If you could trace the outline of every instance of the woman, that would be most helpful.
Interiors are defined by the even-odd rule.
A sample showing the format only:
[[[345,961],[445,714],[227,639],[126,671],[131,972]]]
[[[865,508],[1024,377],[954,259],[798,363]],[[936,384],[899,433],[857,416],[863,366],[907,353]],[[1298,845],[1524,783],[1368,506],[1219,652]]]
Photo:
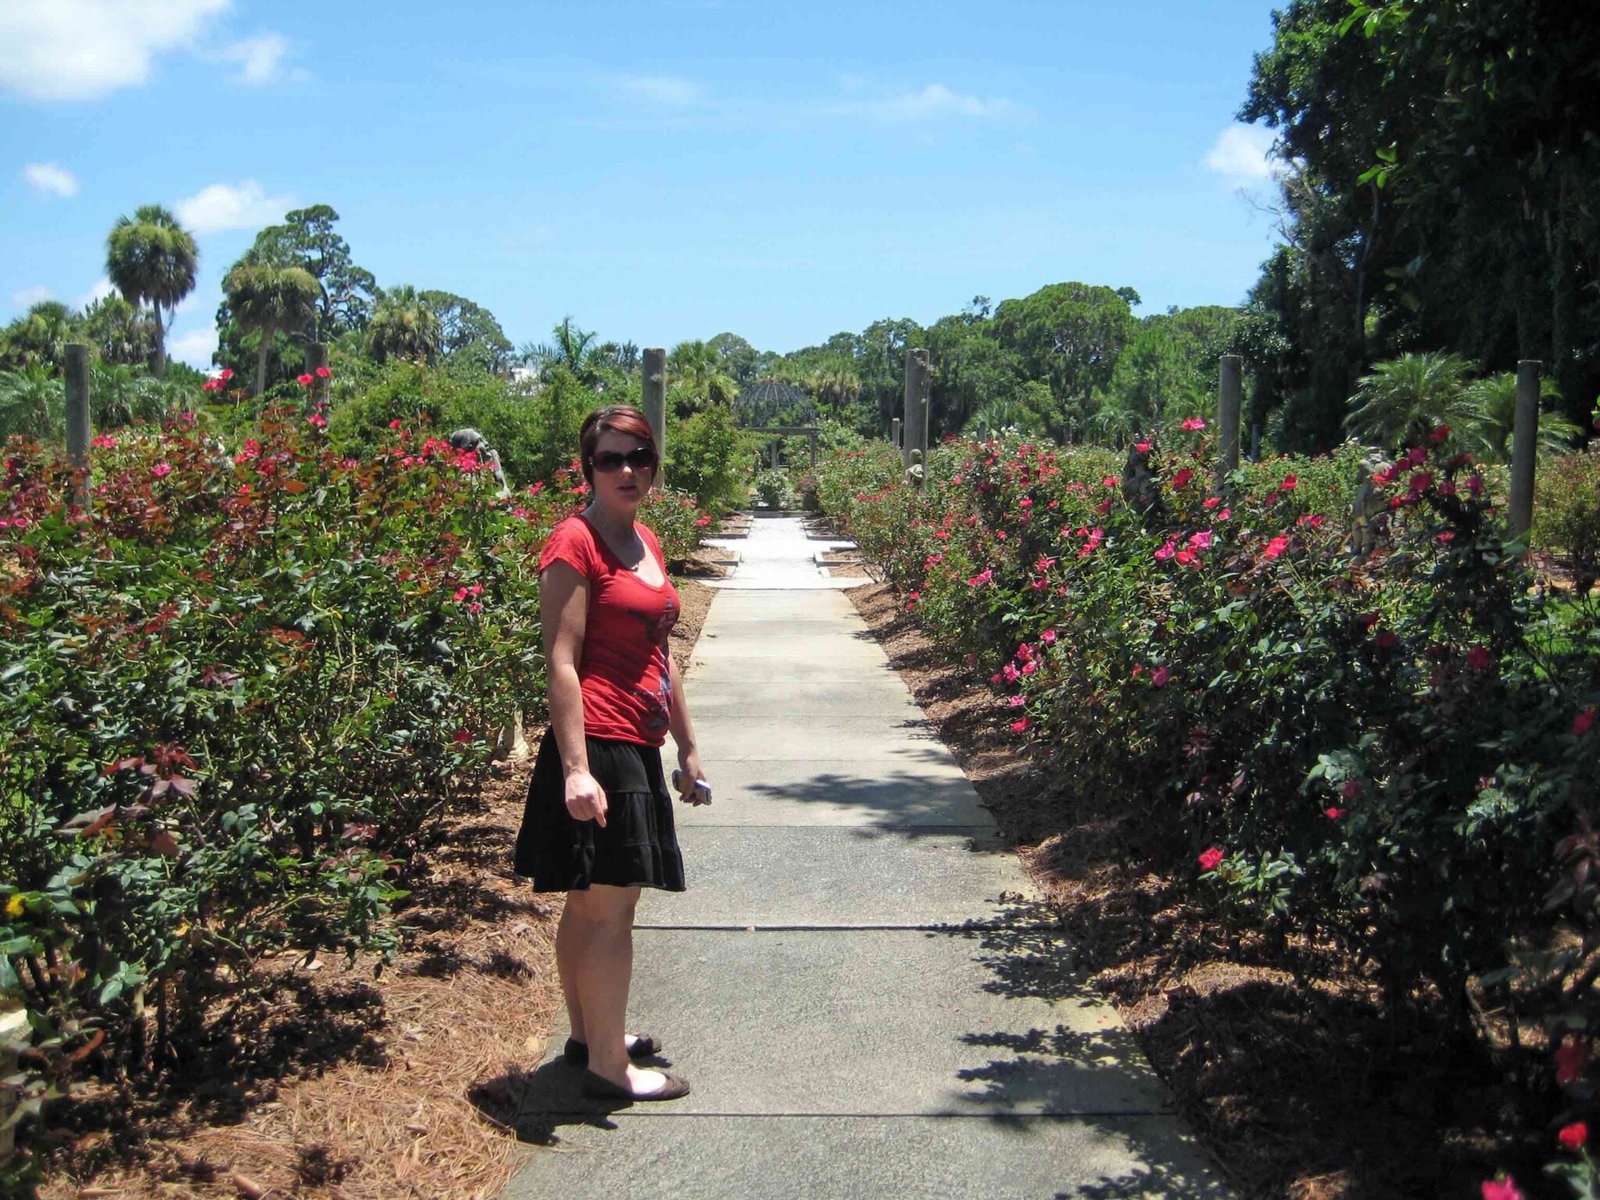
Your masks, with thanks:
[[[657,539],[635,516],[654,480],[659,458],[651,425],[638,409],[612,405],[588,415],[580,432],[581,466],[591,489],[588,507],[557,525],[541,557],[541,609],[552,717],[539,751],[516,849],[515,870],[532,877],[536,890],[568,892],[557,935],[557,964],[571,1024],[566,1059],[587,1066],[585,1093],[614,1101],[667,1100],[688,1094],[689,1083],[681,1077],[633,1065],[661,1049],[655,1038],[625,1034],[624,1020],[631,974],[633,917],[641,886],[684,891],[684,876],[659,749],[670,730],[689,797],[698,797],[693,784],[703,776],[679,674],[667,644],[680,608]]]

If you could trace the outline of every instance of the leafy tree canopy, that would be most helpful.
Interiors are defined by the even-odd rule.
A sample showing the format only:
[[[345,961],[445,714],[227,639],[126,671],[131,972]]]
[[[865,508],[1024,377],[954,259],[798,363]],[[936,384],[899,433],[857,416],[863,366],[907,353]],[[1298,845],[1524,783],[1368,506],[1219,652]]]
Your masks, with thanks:
[[[446,291],[424,290],[419,297],[433,312],[439,323],[439,353],[442,364],[472,367],[499,375],[510,369],[514,356],[514,348],[492,313],[471,301]]]

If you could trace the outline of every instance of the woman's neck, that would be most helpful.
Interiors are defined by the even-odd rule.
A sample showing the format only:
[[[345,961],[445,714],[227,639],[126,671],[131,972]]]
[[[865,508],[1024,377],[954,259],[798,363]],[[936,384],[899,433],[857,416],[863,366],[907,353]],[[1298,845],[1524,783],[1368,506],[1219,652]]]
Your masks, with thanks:
[[[613,510],[592,502],[584,511],[585,516],[603,535],[616,542],[625,544],[634,536],[634,522],[632,513]]]

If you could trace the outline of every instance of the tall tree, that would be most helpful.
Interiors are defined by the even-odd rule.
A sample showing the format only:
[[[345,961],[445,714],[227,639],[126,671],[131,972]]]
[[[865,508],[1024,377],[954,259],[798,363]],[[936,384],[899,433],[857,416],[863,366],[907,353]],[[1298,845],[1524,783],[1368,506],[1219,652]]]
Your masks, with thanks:
[[[331,206],[320,204],[287,212],[282,223],[263,229],[257,236],[251,252],[264,261],[302,267],[318,280],[321,291],[307,339],[316,341],[333,341],[347,331],[364,332],[373,313],[378,289],[372,273],[354,264],[348,243],[333,229],[340,216]]]
[[[367,345],[372,356],[380,363],[394,357],[433,363],[440,353],[442,332],[438,317],[420,292],[410,284],[381,293],[378,305],[367,331]]]
[[[916,347],[923,334],[921,326],[909,318],[876,320],[858,337],[853,338],[854,370],[861,384],[859,398],[863,408],[877,413],[879,430],[886,434],[894,417],[903,416],[905,359],[908,350]]]
[[[198,249],[193,237],[166,208],[150,204],[137,209],[132,217],[120,216],[107,239],[107,276],[130,304],[150,304],[154,312],[156,337],[154,375],[164,377],[166,365],[165,335],[176,305],[194,289],[198,264]]]
[[[275,334],[282,330],[303,329],[315,308],[320,288],[315,278],[303,268],[258,260],[248,254],[230,269],[223,285],[230,307],[241,326],[258,337],[254,394],[259,395],[265,390],[267,362]]]
[[[81,316],[82,330],[104,362],[116,364],[135,365],[148,363],[153,355],[156,337],[155,324],[147,313],[117,295],[101,297],[86,307]]]
[[[0,363],[16,370],[36,366],[53,368],[59,366],[63,358],[65,345],[74,335],[74,322],[70,310],[59,301],[39,301],[0,331]]]
[[[491,312],[469,300],[446,291],[426,290],[419,294],[421,299],[433,312],[439,323],[439,356],[442,363],[475,367],[494,374],[502,374],[510,368],[514,353],[512,344]]]
[[[676,414],[682,418],[709,406],[730,407],[740,391],[737,383],[724,369],[724,357],[704,341],[687,341],[678,344],[668,355],[667,366],[668,387]]]
[[[751,383],[756,379],[760,354],[745,338],[730,332],[722,332],[710,339],[707,344],[721,356],[725,371],[741,386]]]
[[[1582,333],[1600,320],[1600,110],[1592,101],[1600,75],[1600,26],[1585,7],[1532,0],[1294,0],[1275,19],[1274,45],[1258,58],[1242,119],[1267,121],[1279,134],[1278,154],[1285,161],[1284,228],[1287,252],[1270,259],[1254,295],[1262,311],[1275,311],[1290,349],[1269,370],[1293,425],[1314,431],[1295,440],[1325,445],[1338,436],[1347,400],[1369,363],[1405,351],[1449,350],[1503,372],[1519,358],[1542,358],[1556,374],[1569,418],[1584,417],[1600,381],[1600,344]]]
[[[522,360],[536,370],[543,381],[548,382],[557,370],[564,370],[585,388],[592,388],[602,378],[595,332],[580,329],[569,314],[552,329],[552,342],[525,345],[520,352]]]
[[[1001,346],[1017,355],[1024,378],[1046,382],[1056,403],[1057,412],[1050,422],[1050,432],[1060,440],[1071,441],[1074,429],[1093,411],[1094,397],[1106,387],[1120,351],[1138,327],[1127,298],[1109,287],[1070,282],[1045,286],[1024,299],[1003,301],[995,311],[992,329]]]

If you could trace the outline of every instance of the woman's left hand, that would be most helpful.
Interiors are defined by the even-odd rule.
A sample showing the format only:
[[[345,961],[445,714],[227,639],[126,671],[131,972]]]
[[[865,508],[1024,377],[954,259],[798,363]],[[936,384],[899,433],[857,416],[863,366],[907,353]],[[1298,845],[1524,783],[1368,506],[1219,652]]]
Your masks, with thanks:
[[[686,751],[680,750],[678,756],[679,767],[682,772],[682,798],[689,803],[698,805],[702,802],[694,782],[705,778],[697,750],[690,749]]]

